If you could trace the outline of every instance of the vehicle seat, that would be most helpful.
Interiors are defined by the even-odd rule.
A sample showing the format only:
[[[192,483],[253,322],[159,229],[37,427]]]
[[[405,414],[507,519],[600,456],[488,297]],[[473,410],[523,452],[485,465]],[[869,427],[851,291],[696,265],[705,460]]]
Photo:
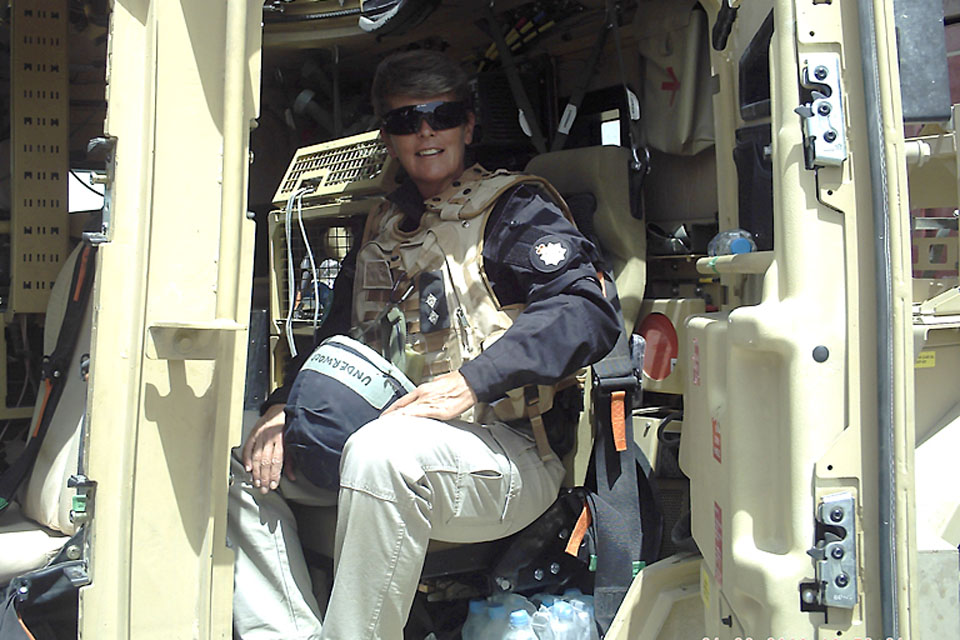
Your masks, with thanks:
[[[17,498],[0,516],[0,585],[6,584],[11,578],[44,565],[51,559],[76,530],[69,518],[75,490],[67,487],[68,478],[77,473],[80,433],[85,411],[87,384],[80,377],[80,357],[90,351],[92,304],[88,304],[70,365],[65,372],[66,379],[62,394],[32,470],[21,486]],[[50,354],[54,350],[66,309],[74,266],[82,248],[80,244],[65,261],[52,289],[45,320],[43,353]],[[35,407],[30,429],[32,433],[39,416],[39,405]]]
[[[13,578],[43,566],[53,559],[68,539],[64,534],[41,526],[22,514],[19,504],[14,500],[0,516],[0,588],[2,588]]]
[[[527,166],[526,172],[547,178],[565,198],[589,194],[596,206],[586,213],[592,216],[592,226],[606,258],[611,262],[625,318],[635,319],[638,315],[645,285],[646,264],[644,259],[646,244],[644,223],[630,215],[629,170],[630,150],[621,147],[603,146],[573,149],[536,156]],[[308,554],[332,558],[336,525],[336,507],[305,507],[301,505],[291,505],[297,517],[302,545]],[[431,540],[425,572],[426,576],[431,565],[430,555],[464,546]],[[590,441],[589,421],[581,420],[578,437]],[[480,561],[487,554],[478,552],[473,559]],[[565,461],[569,466],[574,464],[572,455]],[[582,475],[568,470],[568,477]],[[632,332],[632,321],[626,330]]]
[[[642,302],[646,281],[646,238],[644,221],[632,217],[630,197],[631,184],[629,163],[632,155],[628,148],[613,146],[594,146],[541,154],[532,159],[526,167],[526,172],[546,178],[564,197],[575,211],[575,218],[589,217],[589,212],[576,211],[578,196],[591,195],[595,206],[592,217],[592,230],[600,244],[604,257],[610,262],[621,304],[627,334],[631,333]],[[577,222],[582,227],[586,226],[582,220]],[[582,228],[583,233],[589,233],[590,229]]]

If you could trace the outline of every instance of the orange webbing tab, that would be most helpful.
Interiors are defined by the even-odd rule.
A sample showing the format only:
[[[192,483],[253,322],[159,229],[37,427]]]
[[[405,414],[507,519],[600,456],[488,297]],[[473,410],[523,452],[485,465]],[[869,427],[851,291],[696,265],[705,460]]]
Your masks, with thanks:
[[[582,542],[587,530],[591,523],[591,518],[590,511],[585,503],[565,548],[565,553],[577,557],[579,548]]]
[[[88,244],[82,251],[80,259],[80,265],[78,273],[76,287],[73,296],[73,302],[79,301],[85,277],[89,255],[91,251],[91,247]]]
[[[597,271],[597,275],[601,288],[602,295],[606,298],[606,289],[604,276],[602,271]]]
[[[611,393],[611,421],[615,447],[618,452],[626,451],[627,447],[626,438],[625,407],[625,400],[626,392],[621,390]]]
[[[22,628],[23,631],[26,635],[29,640],[36,640],[34,635],[32,633],[27,627],[19,611],[16,611],[17,619]]]
[[[34,431],[30,437],[37,437],[43,420],[45,411],[52,392],[53,385],[51,379],[46,379],[44,382],[44,397],[38,415]]]

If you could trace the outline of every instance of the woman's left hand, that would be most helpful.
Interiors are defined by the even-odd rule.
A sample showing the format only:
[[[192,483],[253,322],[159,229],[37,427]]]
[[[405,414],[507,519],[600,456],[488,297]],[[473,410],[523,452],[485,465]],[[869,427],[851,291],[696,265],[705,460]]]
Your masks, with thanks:
[[[420,385],[413,391],[402,397],[384,411],[383,415],[391,414],[431,418],[439,420],[449,420],[457,417],[477,403],[477,397],[464,378],[459,372],[455,371],[440,376],[426,383]]]

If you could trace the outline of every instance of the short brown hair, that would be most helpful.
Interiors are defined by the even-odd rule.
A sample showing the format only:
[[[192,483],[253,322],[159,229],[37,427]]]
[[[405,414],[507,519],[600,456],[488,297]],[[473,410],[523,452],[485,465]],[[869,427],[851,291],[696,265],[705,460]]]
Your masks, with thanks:
[[[375,114],[380,117],[390,110],[388,99],[397,96],[408,96],[416,98],[428,98],[451,92],[458,100],[470,102],[470,93],[467,74],[449,57],[437,51],[425,50],[411,50],[404,52],[391,54],[378,65],[373,82],[371,96]]]

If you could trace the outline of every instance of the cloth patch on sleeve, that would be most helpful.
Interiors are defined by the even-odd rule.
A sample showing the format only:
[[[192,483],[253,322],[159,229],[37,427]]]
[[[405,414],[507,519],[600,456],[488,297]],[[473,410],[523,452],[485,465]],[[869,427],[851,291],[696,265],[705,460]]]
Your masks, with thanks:
[[[443,274],[442,270],[424,272],[419,277],[420,311],[420,328],[422,334],[450,328],[450,323],[449,313],[444,289]]]
[[[543,273],[551,273],[559,270],[567,264],[573,254],[568,241],[556,235],[547,235],[542,237],[533,244],[529,251],[530,262],[534,269]]]

